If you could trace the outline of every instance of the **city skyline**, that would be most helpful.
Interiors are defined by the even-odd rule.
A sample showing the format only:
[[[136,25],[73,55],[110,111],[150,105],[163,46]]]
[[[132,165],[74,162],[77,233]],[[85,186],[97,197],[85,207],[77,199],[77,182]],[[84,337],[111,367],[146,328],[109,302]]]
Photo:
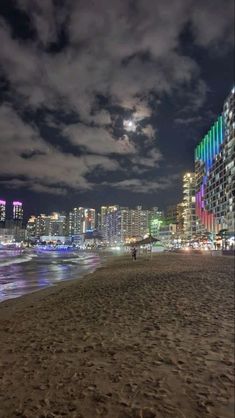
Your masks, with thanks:
[[[170,2],[161,2],[155,5],[148,1],[135,7],[129,2],[112,2],[112,11],[108,2],[103,2],[99,8],[69,2],[62,6],[49,1],[43,4],[35,0],[35,8],[25,0],[5,3],[1,11],[0,28],[3,47],[0,53],[1,74],[0,141],[0,197],[7,201],[12,197],[25,203],[26,217],[36,213],[68,210],[78,205],[97,208],[103,204],[117,204],[134,207],[142,203],[147,207],[158,206],[164,209],[169,205],[182,201],[181,182],[183,174],[194,170],[193,152],[196,146],[222,111],[224,101],[233,86],[233,11],[232,1],[228,1],[225,8],[220,2],[190,2],[185,0]]]

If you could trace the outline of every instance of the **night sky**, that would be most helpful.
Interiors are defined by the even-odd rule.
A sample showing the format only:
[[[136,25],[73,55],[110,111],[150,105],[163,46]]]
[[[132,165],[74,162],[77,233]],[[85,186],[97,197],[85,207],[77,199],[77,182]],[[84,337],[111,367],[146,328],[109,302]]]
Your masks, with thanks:
[[[222,110],[223,103],[233,85],[233,0],[93,0],[53,0],[1,0],[0,11],[0,198],[23,201],[26,214],[65,210],[78,206],[98,207],[102,204],[119,204],[132,207],[140,204],[162,208],[181,201],[181,179],[184,172],[193,169],[193,149]]]

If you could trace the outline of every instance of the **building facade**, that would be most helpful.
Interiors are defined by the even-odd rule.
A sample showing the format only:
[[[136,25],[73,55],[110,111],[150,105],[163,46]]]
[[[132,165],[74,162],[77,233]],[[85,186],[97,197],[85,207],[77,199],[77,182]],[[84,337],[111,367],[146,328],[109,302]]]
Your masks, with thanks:
[[[106,242],[109,240],[108,226],[111,221],[115,213],[119,208],[119,206],[117,205],[109,205],[107,206],[101,206],[100,213],[100,224],[99,229],[103,238],[103,241]],[[112,214],[114,214],[113,215],[109,215]]]
[[[23,221],[23,206],[22,202],[17,201],[13,201],[13,220],[18,221]]]
[[[195,236],[196,232],[196,219],[195,196],[195,174],[191,172],[184,174],[183,181],[183,215],[182,213],[183,221],[183,233],[185,238],[187,239],[191,239]]]
[[[224,218],[225,217],[226,228],[229,232],[234,234],[235,228],[235,87],[234,87],[225,102],[223,112],[225,132],[224,147],[223,152],[224,156],[225,170],[225,175],[226,179],[225,188],[226,201]]]
[[[184,202],[177,204],[177,209],[176,224],[176,228],[177,234],[179,238],[183,238],[184,232]]]
[[[68,235],[72,236],[84,233],[91,230],[94,230],[96,225],[96,213],[95,209],[89,208],[80,207],[76,207],[71,211],[69,212],[68,219]]]
[[[42,214],[38,216],[31,216],[28,221],[26,228],[28,239],[39,239],[43,236],[52,237],[59,237],[67,235],[66,230],[66,216],[55,212],[49,215]]]
[[[226,229],[233,234],[234,230],[235,198],[234,183],[235,185],[235,140],[234,133],[235,129],[234,110],[234,88],[225,102],[223,114],[216,121],[196,148],[195,153],[196,191],[196,214],[198,218],[198,230],[216,234],[221,230]]]
[[[131,241],[137,241],[143,238],[151,232],[151,225],[154,219],[159,219],[162,214],[157,208],[145,209],[144,210],[142,206],[138,206],[134,209],[125,207],[112,206],[107,212],[103,221],[103,228],[105,240],[108,244],[112,245],[116,244],[121,245],[128,243]]]
[[[6,219],[6,201],[4,200],[0,200],[0,225],[4,223]]]

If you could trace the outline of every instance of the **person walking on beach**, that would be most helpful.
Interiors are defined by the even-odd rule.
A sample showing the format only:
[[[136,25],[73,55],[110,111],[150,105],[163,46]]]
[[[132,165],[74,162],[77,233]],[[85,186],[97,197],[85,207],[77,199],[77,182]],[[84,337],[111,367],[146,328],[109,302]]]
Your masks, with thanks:
[[[132,250],[132,259],[135,260],[136,260],[136,256],[137,252],[135,246]]]

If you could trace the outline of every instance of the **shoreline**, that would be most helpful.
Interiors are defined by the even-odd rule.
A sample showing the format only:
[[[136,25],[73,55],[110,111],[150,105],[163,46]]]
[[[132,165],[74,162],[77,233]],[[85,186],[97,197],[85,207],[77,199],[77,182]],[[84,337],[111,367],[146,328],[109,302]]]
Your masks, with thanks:
[[[29,283],[29,288],[27,288],[28,290],[20,295],[14,296],[1,300],[0,301],[0,306],[1,304],[11,300],[16,300],[25,296],[28,295],[38,292],[43,291],[46,289],[53,288],[64,282],[71,282],[76,281],[81,279],[85,276],[93,273],[100,267],[104,265],[105,265],[106,261],[110,256],[111,255],[107,253],[103,254],[98,253],[100,252],[90,251],[86,253],[88,256],[94,254],[92,255],[98,256],[99,260],[99,262],[97,262],[97,266],[91,266],[89,267],[91,268],[86,271],[82,271],[78,272],[78,277],[72,277],[68,279],[66,278],[62,280],[60,281],[62,282],[52,282],[47,285],[43,287],[38,286],[33,289],[30,286],[31,283]],[[20,262],[11,262],[9,265],[10,267],[15,265],[16,264],[22,264],[27,263],[32,261],[30,260],[23,260]],[[83,261],[84,259],[83,254],[84,256],[84,251],[82,254],[82,256],[79,252],[78,257]],[[35,270],[35,274],[36,276],[36,272]]]
[[[234,305],[233,260],[226,257],[165,255],[158,254],[148,258],[140,258],[135,262],[128,256],[109,257],[105,264],[79,280],[71,280],[13,300],[8,300],[0,304],[0,349],[2,385],[0,391],[0,416],[7,418],[21,417],[28,418],[50,417],[87,418],[103,417],[112,418],[216,418],[232,418],[234,409],[233,385],[234,345]]]

